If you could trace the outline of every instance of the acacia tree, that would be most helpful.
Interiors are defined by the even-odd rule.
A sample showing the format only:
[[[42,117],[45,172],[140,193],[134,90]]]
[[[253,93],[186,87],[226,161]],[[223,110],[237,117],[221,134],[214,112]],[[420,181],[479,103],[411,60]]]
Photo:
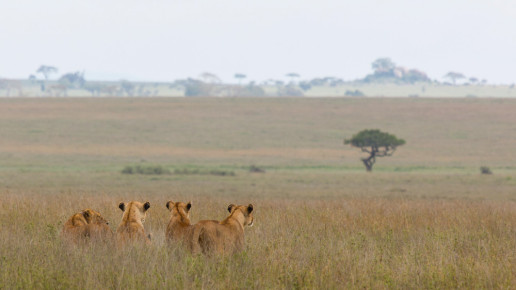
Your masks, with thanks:
[[[239,73],[237,73],[234,75],[234,79],[235,78],[239,80],[239,86],[241,83],[242,79],[246,78],[247,76],[245,74]]]
[[[377,157],[391,156],[398,146],[405,144],[404,139],[399,139],[394,135],[375,129],[367,129],[361,131],[353,136],[351,139],[345,139],[343,144],[350,144],[351,146],[360,148],[362,152],[367,152],[369,156],[361,159],[365,166],[367,171],[371,171]]]
[[[478,81],[478,78],[474,77],[470,77],[469,80],[470,83],[474,84],[478,83],[479,79]]]
[[[465,77],[464,74],[456,72],[449,72],[443,77],[450,79],[453,83],[455,85],[457,80],[466,78]]]
[[[288,73],[284,76],[290,77],[288,78],[291,78],[291,82],[293,83],[295,78],[299,78],[301,76],[297,73],[291,72],[293,73]]]
[[[43,74],[44,77],[46,81],[47,80],[50,74],[57,73],[58,71],[59,70],[55,67],[51,66],[41,65],[36,72],[39,73]]]

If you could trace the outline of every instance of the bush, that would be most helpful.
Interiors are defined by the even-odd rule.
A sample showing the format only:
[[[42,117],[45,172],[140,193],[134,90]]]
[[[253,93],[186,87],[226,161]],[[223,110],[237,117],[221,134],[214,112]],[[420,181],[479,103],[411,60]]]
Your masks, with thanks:
[[[135,165],[137,166],[126,166],[121,172],[121,173],[126,174],[137,174],[152,175],[156,175],[171,174],[170,170],[169,170],[165,168],[160,165],[154,166],[151,165],[147,166]]]
[[[481,166],[480,168],[481,174],[485,174],[488,175],[492,174],[492,172],[489,167],[485,166]]]
[[[254,165],[251,165],[249,168],[249,172],[256,173],[265,173],[265,169],[258,167]]]
[[[235,173],[232,171],[216,170],[213,170],[209,171],[210,176],[211,175],[224,176],[235,176]]]
[[[174,170],[174,174],[187,175],[206,175],[227,176],[235,176],[235,173],[232,171],[216,170],[218,169],[208,171],[204,171],[197,169],[189,169],[186,168],[182,169],[176,169]]]
[[[346,90],[345,95],[346,96],[361,97],[365,96],[365,94],[359,90],[358,89],[354,91],[348,90]]]
[[[127,166],[120,172],[123,174],[133,174],[134,172],[133,167],[131,166]]]

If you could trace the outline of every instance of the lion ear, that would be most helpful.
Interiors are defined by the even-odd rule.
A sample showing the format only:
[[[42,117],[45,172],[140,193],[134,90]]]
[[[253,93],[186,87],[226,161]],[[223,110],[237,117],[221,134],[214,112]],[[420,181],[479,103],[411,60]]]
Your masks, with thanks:
[[[253,206],[254,205],[250,204],[249,203],[248,207],[247,211],[248,209],[248,214],[250,214],[253,210]]]
[[[82,213],[82,214],[87,221],[90,217],[90,213],[86,210],[85,209]]]
[[[228,206],[228,210],[230,214],[232,210],[235,206],[234,204],[231,204]]]
[[[144,205],[144,211],[147,211],[150,207],[150,203],[148,202],[147,201]]]
[[[188,202],[188,204],[186,206],[187,211],[189,211],[190,210],[192,205],[191,202]]]
[[[122,201],[119,205],[119,208],[123,211],[125,211],[125,205]]]
[[[171,210],[171,206],[172,207],[174,203],[172,201],[168,201],[166,204],[167,209]]]

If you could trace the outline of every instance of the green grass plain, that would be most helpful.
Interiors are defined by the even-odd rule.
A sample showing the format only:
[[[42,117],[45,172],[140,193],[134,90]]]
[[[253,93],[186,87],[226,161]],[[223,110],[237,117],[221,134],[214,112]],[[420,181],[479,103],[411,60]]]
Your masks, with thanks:
[[[324,288],[510,288],[516,283],[516,153],[516,99],[450,99],[227,98],[0,98],[0,283],[0,288]],[[164,205],[168,200],[193,202],[191,220],[224,219],[228,203],[255,204],[255,226],[246,229],[246,251],[235,256],[210,258],[190,255],[179,247],[165,245],[164,234],[169,215]],[[114,230],[122,217],[117,203],[130,200],[151,201],[151,206],[145,226],[153,236],[153,246],[117,250],[107,245],[93,245],[83,248],[67,247],[60,238],[61,225],[74,213],[89,207],[102,212]],[[343,145],[343,139],[365,128],[377,128],[394,134],[408,142],[391,157],[379,158],[372,173],[366,173],[359,159],[361,155],[358,149]],[[173,174],[153,175],[121,174],[123,167],[161,165]],[[235,176],[221,176],[206,174],[174,174],[175,169],[187,172],[231,171]],[[494,175],[480,175],[479,166],[489,166]],[[265,169],[266,173],[251,173],[248,169],[252,164]]]

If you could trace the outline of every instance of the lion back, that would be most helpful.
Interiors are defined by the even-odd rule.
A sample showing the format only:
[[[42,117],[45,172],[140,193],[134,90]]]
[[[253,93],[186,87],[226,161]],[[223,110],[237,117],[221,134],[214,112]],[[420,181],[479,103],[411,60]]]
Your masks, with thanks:
[[[209,220],[211,221],[202,221],[195,225],[190,240],[190,250],[194,253],[202,252],[204,254],[210,254],[215,252],[222,253],[229,253],[241,250],[243,247],[243,233],[230,227],[223,225],[217,221]]]

